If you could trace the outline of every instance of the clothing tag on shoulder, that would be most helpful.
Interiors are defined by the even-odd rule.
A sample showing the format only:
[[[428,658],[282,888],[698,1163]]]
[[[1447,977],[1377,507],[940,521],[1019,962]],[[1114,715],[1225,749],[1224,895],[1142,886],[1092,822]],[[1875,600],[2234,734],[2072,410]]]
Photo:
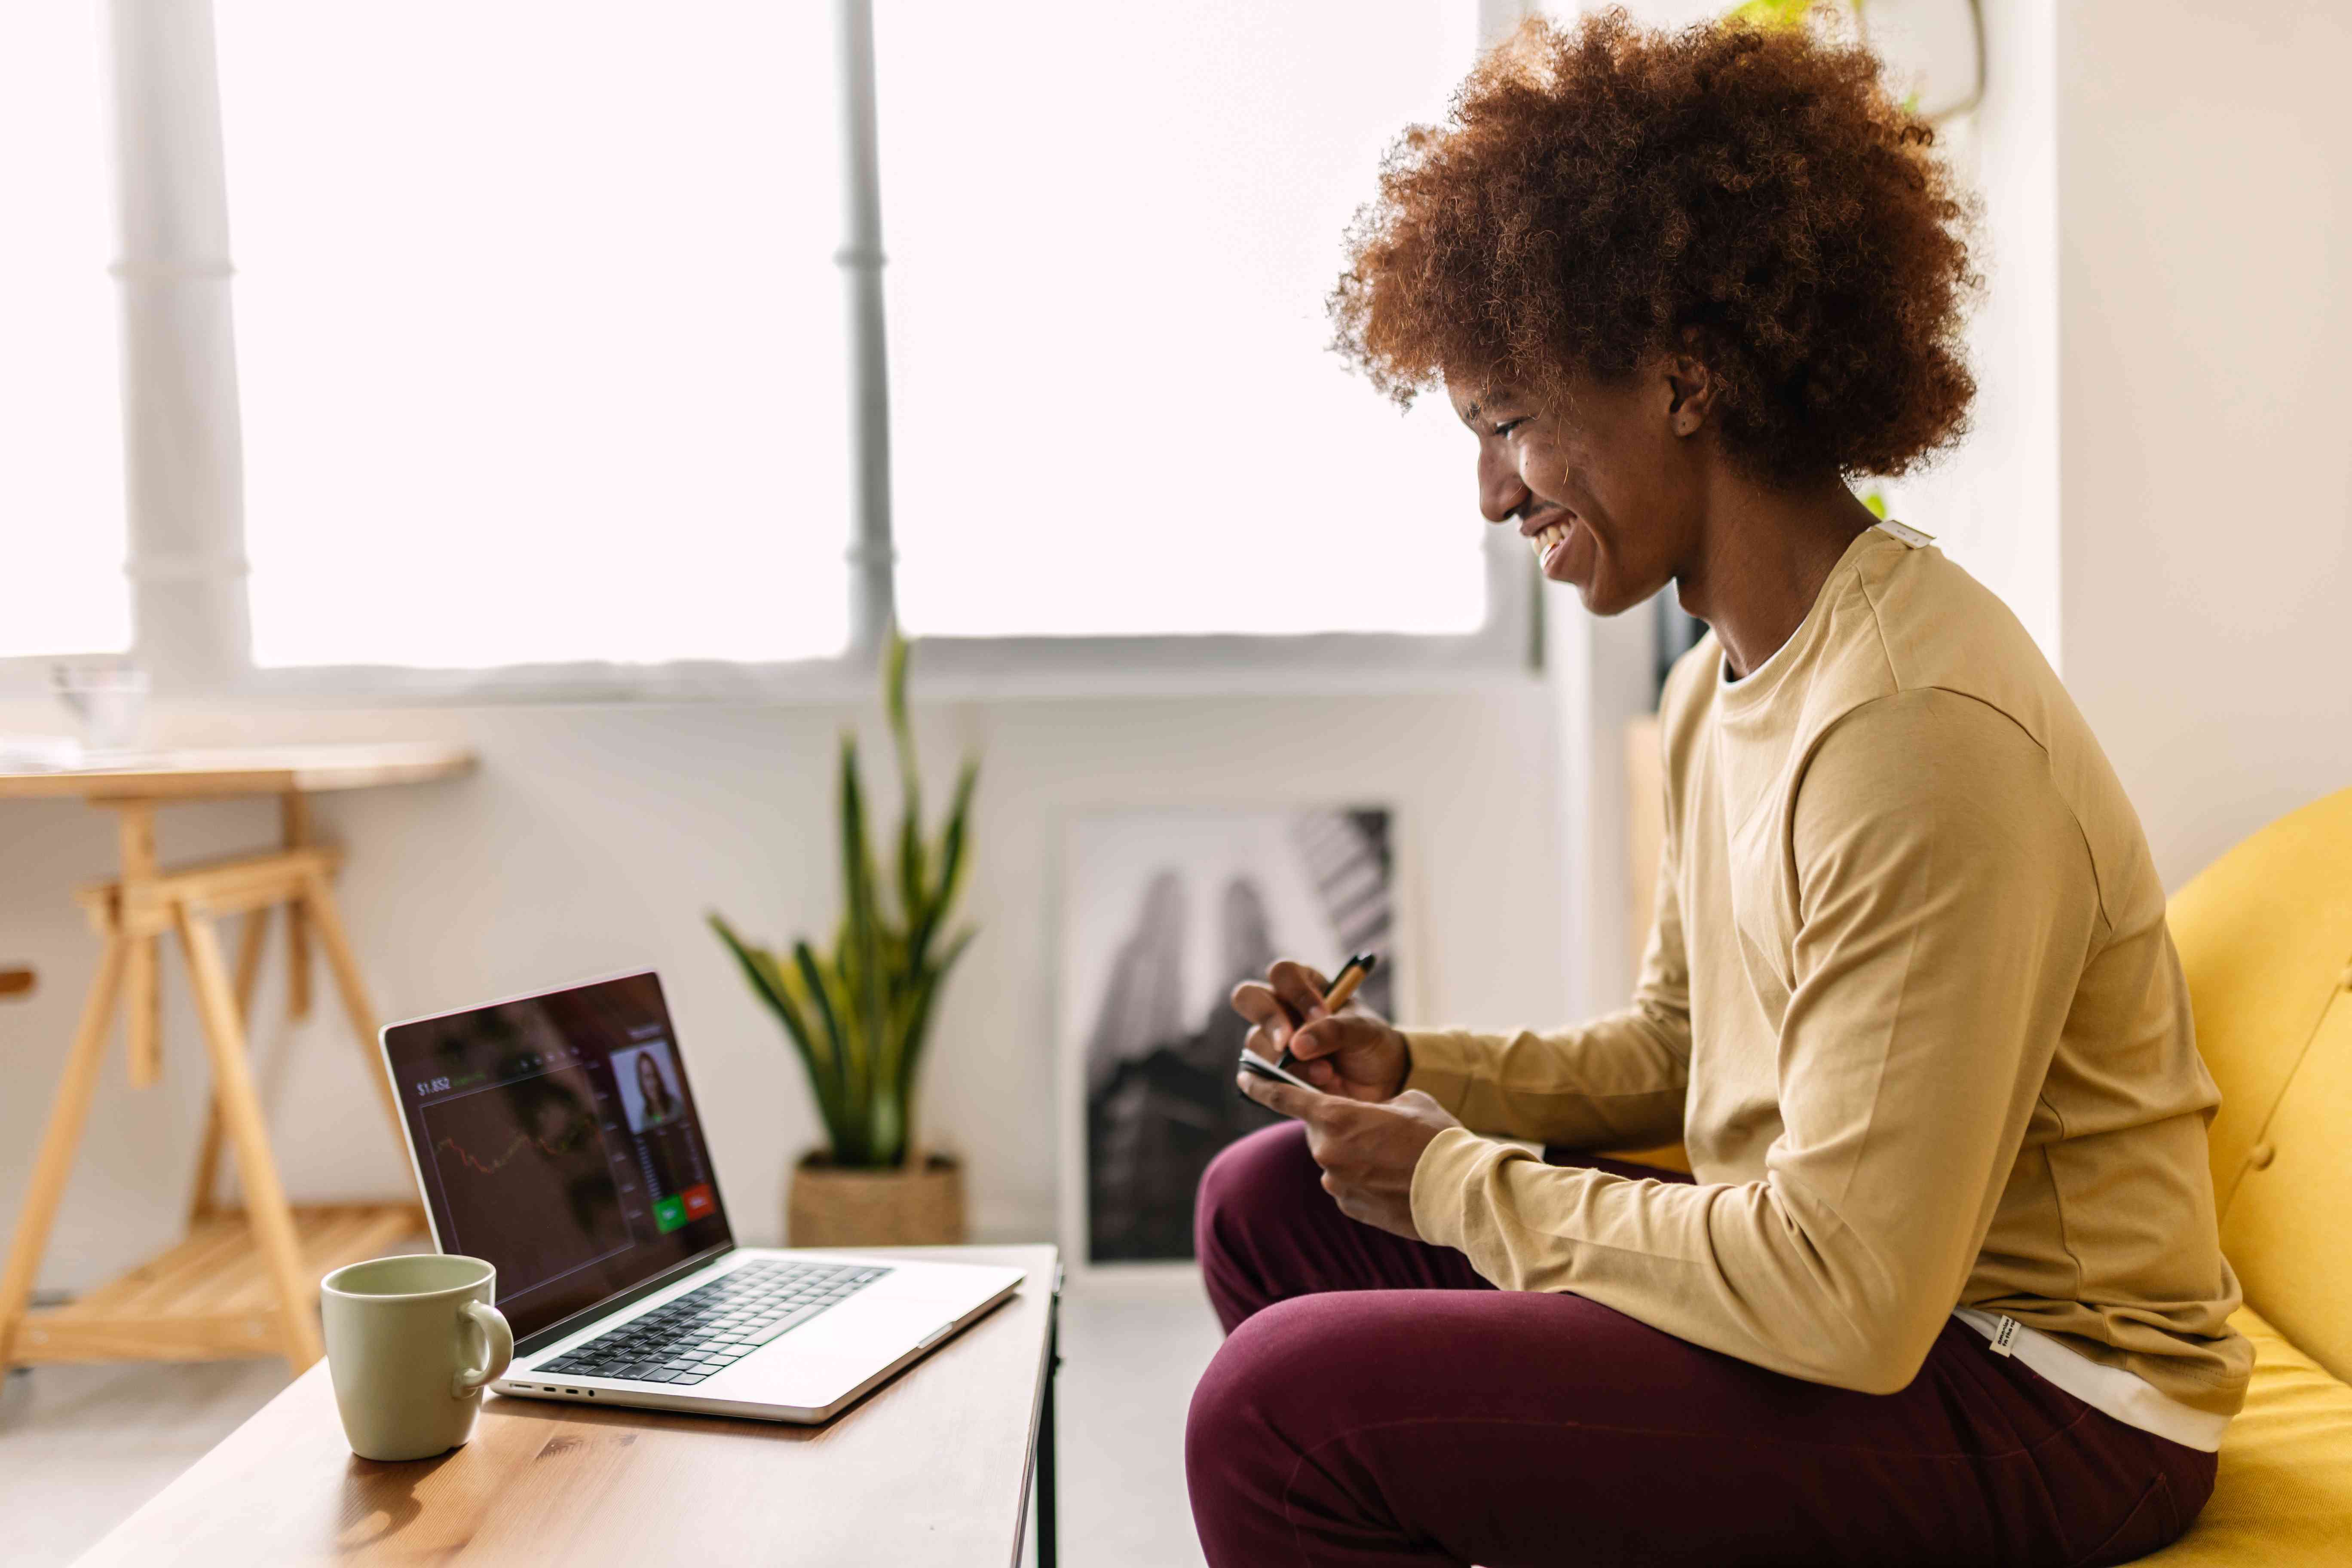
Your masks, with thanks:
[[[1891,521],[1882,521],[1875,524],[1877,528],[1908,547],[1916,549],[1933,543],[1934,536],[1902,523]]]
[[[1997,1355],[2009,1358],[2013,1352],[2012,1345],[2021,1327],[2018,1321],[2004,1316],[1997,1318],[1998,1327],[1988,1346]]]

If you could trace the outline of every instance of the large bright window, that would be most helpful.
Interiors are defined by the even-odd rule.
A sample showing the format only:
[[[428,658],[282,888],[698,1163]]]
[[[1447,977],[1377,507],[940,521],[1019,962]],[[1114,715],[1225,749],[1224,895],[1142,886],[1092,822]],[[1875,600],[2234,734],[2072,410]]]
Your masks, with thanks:
[[[1534,609],[1526,558],[1476,515],[1474,445],[1439,396],[1402,414],[1332,353],[1326,303],[1383,159],[1408,125],[1441,121],[1488,26],[1529,0],[1206,0],[1145,7],[1068,0],[210,0],[207,5],[0,0],[0,195],[16,226],[0,253],[1,681],[21,690],[50,656],[133,650],[163,688],[282,693],[683,696],[862,687],[884,626],[937,638],[934,667],[984,681],[1259,682],[1523,668]]]
[[[117,304],[106,266],[113,249],[103,28],[97,5],[85,0],[12,0],[0,5],[0,210],[7,213],[8,235],[0,247],[0,657],[120,651],[130,646],[131,629],[125,545]]]
[[[218,56],[232,238],[255,663],[265,666],[378,664],[467,668],[569,661],[774,660],[836,653],[847,637],[848,439],[842,284],[833,258],[842,227],[839,69],[829,5],[780,0],[216,0]]]
[[[1008,5],[880,0],[876,8],[881,194],[887,249],[893,501],[899,614],[911,631],[965,635],[1476,631],[1487,616],[1472,442],[1437,397],[1402,416],[1329,353],[1324,300],[1339,272],[1347,220],[1372,191],[1382,151],[1409,122],[1436,121],[1475,56],[1476,5],[1464,0],[1201,0],[1175,7],[1040,0]]]

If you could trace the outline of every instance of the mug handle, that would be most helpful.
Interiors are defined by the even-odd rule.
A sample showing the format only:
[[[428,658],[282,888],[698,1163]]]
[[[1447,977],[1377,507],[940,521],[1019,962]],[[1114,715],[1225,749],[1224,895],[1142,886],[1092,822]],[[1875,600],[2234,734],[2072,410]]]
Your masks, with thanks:
[[[511,1363],[514,1341],[509,1324],[498,1309],[487,1303],[470,1300],[461,1303],[460,1320],[468,1321],[480,1331],[484,1344],[483,1363],[480,1367],[461,1369],[453,1376],[451,1394],[453,1398],[464,1398],[504,1374]]]

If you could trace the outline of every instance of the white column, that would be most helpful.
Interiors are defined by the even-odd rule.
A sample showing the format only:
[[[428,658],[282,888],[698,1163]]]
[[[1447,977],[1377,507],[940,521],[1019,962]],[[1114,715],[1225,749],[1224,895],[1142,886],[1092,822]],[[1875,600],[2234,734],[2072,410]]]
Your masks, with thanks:
[[[230,264],[211,0],[111,0],[121,251],[113,270],[122,285],[125,406],[124,432],[135,657],[162,690],[216,689],[236,682],[247,668],[247,563],[243,546],[241,449],[229,290]]]
[[[1606,620],[1584,612],[1573,589],[1545,587],[1545,671],[1557,705],[1560,768],[1557,793],[1562,845],[1564,957],[1569,1020],[1580,1020],[1626,1005],[1646,931],[1632,930],[1626,725],[1651,709],[1655,652],[1655,610],[1649,604]]]
[[[845,243],[836,254],[847,292],[856,531],[851,549],[851,653],[867,658],[879,648],[886,626],[895,612],[895,549],[893,535],[882,218],[880,207],[872,0],[837,0],[836,14],[844,82]]]

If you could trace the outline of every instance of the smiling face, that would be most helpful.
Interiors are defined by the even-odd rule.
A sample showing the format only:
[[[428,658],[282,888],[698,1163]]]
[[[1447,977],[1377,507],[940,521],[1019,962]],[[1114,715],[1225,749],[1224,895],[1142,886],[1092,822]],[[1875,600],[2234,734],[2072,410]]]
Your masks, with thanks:
[[[1478,439],[1477,478],[1482,512],[1490,522],[1513,524],[1528,542],[1547,578],[1576,588],[1585,607],[1596,615],[1612,616],[1644,602],[1678,575],[1696,556],[1707,488],[1708,444],[1695,438],[1704,426],[1712,391],[1705,369],[1675,360],[1612,381],[1579,375],[1555,405],[1547,407],[1518,389],[1501,385],[1449,388],[1455,412]]]

